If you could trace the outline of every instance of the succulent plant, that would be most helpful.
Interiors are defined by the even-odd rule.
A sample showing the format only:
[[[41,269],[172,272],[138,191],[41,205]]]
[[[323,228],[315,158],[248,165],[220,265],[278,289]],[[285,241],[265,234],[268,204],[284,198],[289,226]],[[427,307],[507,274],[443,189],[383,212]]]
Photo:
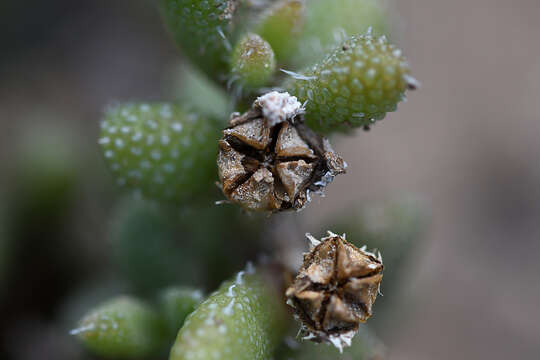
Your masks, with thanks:
[[[271,223],[280,233],[281,227],[252,213],[303,209],[310,202],[312,193],[321,193],[336,176],[345,173],[347,165],[322,135],[334,132],[354,133],[354,128],[367,128],[394,110],[407,91],[418,86],[401,51],[387,40],[388,22],[385,9],[376,0],[160,0],[159,7],[166,26],[189,64],[181,78],[179,102],[129,102],[109,107],[105,113],[98,142],[115,183],[145,199],[126,201],[112,213],[112,262],[135,296],[119,297],[95,308],[86,315],[73,332],[90,351],[103,357],[124,358],[154,357],[170,350],[170,360],[247,359],[334,359],[335,349],[319,351],[306,343],[283,350],[294,323],[285,303],[292,305],[304,336],[316,342],[329,342],[349,355],[367,359],[380,358],[384,348],[365,327],[381,284],[383,267],[381,257],[349,243],[344,237],[333,234],[319,241],[311,237],[313,246],[299,269],[293,269],[283,260],[259,255],[277,250],[265,234]],[[232,267],[258,257],[256,269],[251,265],[231,277]],[[205,297],[200,289],[209,290],[228,277],[219,288]]]

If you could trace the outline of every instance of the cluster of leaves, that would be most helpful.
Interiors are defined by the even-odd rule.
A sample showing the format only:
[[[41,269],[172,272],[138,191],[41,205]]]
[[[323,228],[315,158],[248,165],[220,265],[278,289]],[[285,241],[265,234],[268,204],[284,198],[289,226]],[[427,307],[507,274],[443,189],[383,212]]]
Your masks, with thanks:
[[[167,28],[185,56],[197,70],[185,72],[180,99],[175,102],[130,102],[109,107],[102,122],[99,142],[107,165],[117,185],[153,202],[131,200],[119,205],[111,234],[114,258],[120,272],[132,281],[130,290],[139,296],[118,297],[96,307],[87,314],[73,332],[92,352],[108,358],[138,358],[161,354],[172,346],[170,360],[225,359],[268,359],[274,356],[285,359],[326,359],[334,356],[333,350],[316,351],[311,344],[283,344],[284,335],[290,330],[290,316],[284,310],[280,291],[268,286],[264,271],[248,267],[203,300],[201,291],[176,287],[160,290],[171,284],[187,284],[212,288],[241,263],[256,255],[238,249],[251,242],[249,249],[264,250],[261,219],[253,217],[247,221],[234,209],[217,210],[213,205],[217,192],[214,182],[217,178],[215,162],[220,131],[227,123],[229,109],[244,110],[258,96],[272,89],[286,90],[305,104],[306,124],[319,133],[350,132],[359,127],[368,127],[395,109],[407,89],[416,86],[401,51],[389,42],[385,10],[377,0],[288,0],[266,1],[244,0],[160,0],[159,7]],[[382,347],[365,330],[347,352],[359,358],[379,357]],[[384,238],[391,238],[396,233],[390,232]],[[227,242],[235,242],[233,250]]]
[[[388,42],[384,34],[388,32],[383,9],[379,1],[371,0],[310,0],[284,0],[264,2],[223,0],[161,0],[160,9],[169,31],[184,55],[194,63],[206,77],[225,90],[230,90],[234,110],[241,110],[250,104],[256,96],[272,88],[286,90],[306,105],[306,123],[319,133],[349,132],[358,127],[367,128],[395,109],[408,87],[415,87],[415,81],[409,74],[409,67],[401,51]],[[174,103],[135,103],[119,104],[109,109],[102,124],[101,144],[109,167],[120,186],[137,190],[150,197],[182,202],[206,194],[216,178],[214,165],[219,130],[226,125],[228,114],[211,110],[216,107],[222,111],[224,94],[218,90],[211,94],[186,83],[183,101]]]

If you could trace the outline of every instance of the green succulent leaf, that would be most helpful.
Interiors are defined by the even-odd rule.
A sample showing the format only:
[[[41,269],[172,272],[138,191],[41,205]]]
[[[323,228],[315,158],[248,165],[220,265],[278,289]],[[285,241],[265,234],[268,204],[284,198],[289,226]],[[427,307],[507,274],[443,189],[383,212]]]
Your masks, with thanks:
[[[194,312],[189,315],[178,335],[170,355],[170,360],[206,360],[210,359],[231,360],[261,360],[271,358],[274,349],[281,335],[281,306],[278,302],[276,296],[272,294],[258,275],[242,272],[237,275],[235,280],[226,282],[197,308]]]
[[[333,131],[350,131],[351,127],[368,127],[376,121],[384,118],[387,112],[392,112],[396,110],[398,102],[403,99],[406,89],[416,87],[416,82],[409,74],[409,67],[401,51],[393,45],[389,44],[384,36],[378,38],[368,35],[353,36],[331,52],[325,59],[300,75],[296,76],[286,84],[286,88],[302,102],[306,102],[306,120],[308,125],[317,131],[325,133]]]
[[[160,0],[161,10],[165,22],[174,39],[189,59],[215,80],[219,80],[226,74],[228,66],[228,56],[231,50],[232,24],[232,19],[236,6],[236,0]]]
[[[195,114],[184,112],[178,105],[166,103],[129,103],[112,107],[106,111],[99,140],[107,164],[119,186],[139,191],[149,198],[178,202],[194,196],[203,194],[209,190],[216,178],[215,159],[217,152],[215,142],[219,135],[220,124],[216,121],[202,118]]]
[[[164,340],[164,327],[160,318],[154,310],[146,304],[127,296],[123,296],[111,300],[90,311],[80,322],[77,328],[70,332],[75,336],[93,353],[106,358],[119,359],[141,358],[147,356],[160,349]]]

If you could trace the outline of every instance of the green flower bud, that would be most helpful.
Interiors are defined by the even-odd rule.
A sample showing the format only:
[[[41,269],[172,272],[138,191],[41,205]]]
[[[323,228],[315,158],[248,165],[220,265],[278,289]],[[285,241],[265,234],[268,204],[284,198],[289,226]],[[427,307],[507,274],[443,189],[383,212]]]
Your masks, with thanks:
[[[206,360],[210,359],[231,360],[261,360],[271,358],[274,349],[280,338],[282,321],[282,306],[275,295],[271,293],[258,275],[241,272],[236,276],[235,281],[227,281],[192,313],[188,317],[179,333],[170,355],[170,360]]]
[[[226,74],[228,53],[231,49],[231,20],[236,7],[236,1],[232,0],[161,0],[161,9],[164,20],[176,42],[181,48],[187,57],[215,80],[219,80],[220,76]]]
[[[396,110],[398,102],[402,100],[406,89],[414,89],[418,83],[409,75],[409,67],[401,51],[393,45],[389,44],[384,36],[377,39],[368,34],[362,36],[352,37],[333,51],[321,62],[311,68],[302,75],[295,76],[285,87],[302,102],[307,101],[306,108],[306,123],[315,130],[320,132],[341,131],[349,131],[351,127],[368,127],[376,121],[384,118],[387,112],[392,112]]]
[[[164,335],[164,327],[158,315],[147,305],[129,297],[118,297],[94,309],[83,318],[77,328],[71,331],[90,351],[102,357],[119,359],[136,358],[146,357],[156,351],[163,345]]]
[[[164,290],[160,295],[160,307],[163,318],[166,320],[169,333],[174,340],[179,330],[182,326],[187,316],[195,310],[197,306],[203,301],[203,295],[201,291],[192,288],[180,287],[172,287]]]
[[[298,0],[281,0],[270,6],[262,15],[260,22],[256,28],[256,32],[268,41],[275,53],[277,59],[279,63],[283,63],[290,59],[293,54],[297,49],[298,42],[304,22],[304,17],[305,11],[304,1]]]
[[[213,187],[212,183],[217,177],[215,170],[215,159],[217,152],[215,142],[218,137],[220,127],[217,122],[201,118],[194,114],[187,114],[176,105],[164,103],[144,104],[129,103],[112,107],[106,113],[99,140],[105,159],[119,186],[137,190],[148,197],[162,200],[179,201],[191,196],[204,193]]]
[[[233,51],[231,59],[231,71],[233,79],[237,79],[240,85],[251,89],[264,86],[271,77],[275,70],[275,58],[271,45],[258,35],[250,33],[241,39],[236,45]]]

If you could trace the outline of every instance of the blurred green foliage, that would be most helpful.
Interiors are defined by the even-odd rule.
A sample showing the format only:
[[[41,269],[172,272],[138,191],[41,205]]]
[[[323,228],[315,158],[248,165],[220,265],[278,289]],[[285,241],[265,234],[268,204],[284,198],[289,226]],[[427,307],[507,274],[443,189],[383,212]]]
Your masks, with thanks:
[[[110,236],[112,262],[122,278],[127,279],[134,292],[139,294],[150,295],[162,288],[171,284],[190,284],[194,285],[201,282],[202,274],[198,273],[197,259],[191,255],[177,232],[178,228],[174,223],[172,214],[158,204],[142,201],[127,199],[119,205],[112,217]]]
[[[388,21],[388,15],[383,1],[377,0],[308,0],[306,8],[305,22],[295,59],[295,63],[297,67],[309,66],[323,59],[325,55],[337,45],[351,36],[364,34],[371,28],[375,36],[390,35],[390,27]]]
[[[72,201],[80,170],[80,163],[73,151],[74,144],[70,139],[70,135],[60,127],[39,125],[29,129],[23,134],[17,150],[14,165],[12,183],[15,187],[12,193],[16,198],[6,199],[15,208],[11,210],[13,216],[27,222],[30,218],[41,221],[52,220],[56,217],[61,218]]]
[[[110,233],[112,262],[122,278],[126,279],[134,291],[138,294],[149,295],[166,286],[176,284],[189,285],[211,289],[221,283],[228,275],[244,265],[261,247],[261,234],[263,230],[260,217],[253,217],[249,223],[244,224],[244,216],[238,209],[227,206],[218,207],[210,203],[184,208],[179,208],[154,202],[127,198],[119,204],[112,217]],[[227,244],[236,244],[232,248]]]
[[[271,45],[280,64],[286,64],[293,58],[298,51],[298,41],[304,25],[305,11],[304,1],[299,0],[279,0],[270,5],[261,15],[260,23],[256,27],[256,32]]]
[[[174,67],[169,75],[171,92],[177,98],[179,103],[188,111],[198,113],[205,117],[217,119],[222,126],[226,126],[226,114],[230,113],[232,110],[230,101],[223,90],[210,80],[207,76],[194,66],[187,64],[182,64]]]

